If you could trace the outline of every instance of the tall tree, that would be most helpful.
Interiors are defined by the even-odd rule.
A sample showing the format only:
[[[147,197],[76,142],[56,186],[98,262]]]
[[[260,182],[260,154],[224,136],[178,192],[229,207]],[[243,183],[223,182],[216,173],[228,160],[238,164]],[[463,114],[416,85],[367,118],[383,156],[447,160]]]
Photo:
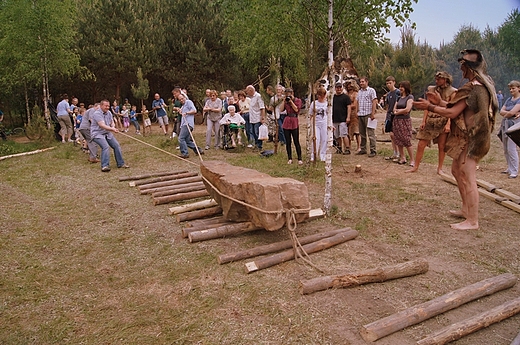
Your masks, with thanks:
[[[34,86],[40,83],[44,100],[45,115],[48,120],[47,100],[50,98],[48,86],[49,79],[61,75],[68,75],[79,70],[79,57],[73,46],[75,34],[73,23],[75,16],[75,8],[72,0],[5,0],[0,3],[0,77],[4,87],[11,88],[20,85]]]

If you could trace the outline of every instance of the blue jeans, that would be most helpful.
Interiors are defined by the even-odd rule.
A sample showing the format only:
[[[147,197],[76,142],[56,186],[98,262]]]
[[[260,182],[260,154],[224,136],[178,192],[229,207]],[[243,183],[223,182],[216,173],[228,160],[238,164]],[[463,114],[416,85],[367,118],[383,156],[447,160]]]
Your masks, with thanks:
[[[140,126],[137,120],[136,119],[132,119],[131,122],[134,126],[136,130],[136,131],[140,131]]]
[[[282,127],[284,119],[285,119],[286,115],[280,115],[280,117],[278,120],[278,141],[281,143],[285,144],[286,142],[286,141],[283,129]]]
[[[248,142],[251,142],[254,136],[253,135],[253,129],[249,119],[250,117],[249,112],[242,114],[243,119],[244,117],[245,123],[245,132],[247,139]]]
[[[180,151],[181,155],[186,156],[188,155],[188,148],[191,148],[196,154],[197,152],[197,147],[194,143],[191,137],[190,132],[192,130],[190,126],[189,130],[187,125],[183,125],[182,127],[181,125],[180,132],[178,138],[180,149]],[[200,152],[202,152],[202,148],[198,148]]]
[[[98,137],[92,140],[101,147],[101,167],[108,167],[110,164],[110,153],[109,148],[111,147],[113,149],[117,165],[118,168],[126,164],[125,163],[122,154],[121,148],[117,140],[114,136],[110,135],[111,136],[105,136],[100,138]]]
[[[260,122],[257,123],[251,124],[251,125],[253,128],[253,138],[255,143],[256,144],[254,145],[260,149],[262,149],[263,140],[258,140],[259,134],[259,127],[263,124]]]

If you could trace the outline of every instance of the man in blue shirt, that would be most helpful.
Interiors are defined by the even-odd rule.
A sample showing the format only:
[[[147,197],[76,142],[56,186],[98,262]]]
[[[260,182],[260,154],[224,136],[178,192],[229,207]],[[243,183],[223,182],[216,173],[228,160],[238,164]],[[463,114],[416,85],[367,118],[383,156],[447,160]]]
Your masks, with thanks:
[[[100,101],[100,108],[95,111],[91,116],[91,123],[90,132],[92,140],[101,147],[101,172],[110,172],[110,154],[109,147],[113,149],[118,169],[119,168],[129,168],[129,166],[125,164],[122,154],[121,148],[117,140],[112,133],[118,133],[119,131],[115,126],[112,113],[109,111],[110,103],[107,99]]]
[[[194,117],[197,112],[196,108],[191,100],[187,99],[184,94],[180,94],[179,99],[182,104],[180,111],[182,118],[180,127],[179,140],[180,152],[182,158],[189,158],[188,149],[189,147],[196,153],[204,154],[202,148],[196,146],[191,137],[191,133],[194,128]]]
[[[68,102],[68,95],[63,93],[62,100],[58,103],[57,108],[57,115],[59,124],[61,128],[59,133],[62,139],[62,143],[68,142],[72,142],[71,137],[73,132],[72,127],[72,122],[70,116],[73,113]]]
[[[160,96],[158,93],[155,93],[153,102],[152,103],[152,108],[156,113],[159,124],[163,131],[164,135],[168,135],[168,123],[169,125],[167,113],[165,109],[166,105],[164,101]]]

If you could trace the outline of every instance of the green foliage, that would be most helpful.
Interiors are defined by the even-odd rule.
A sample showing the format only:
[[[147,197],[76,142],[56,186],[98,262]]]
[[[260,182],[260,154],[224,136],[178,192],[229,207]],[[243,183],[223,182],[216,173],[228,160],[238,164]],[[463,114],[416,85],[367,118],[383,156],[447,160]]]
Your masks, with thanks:
[[[141,100],[141,106],[142,104],[144,99],[148,98],[148,97],[150,90],[149,84],[147,79],[143,78],[142,68],[141,70],[140,66],[137,71],[137,85],[132,84],[131,87],[132,93],[134,97],[140,100]]]

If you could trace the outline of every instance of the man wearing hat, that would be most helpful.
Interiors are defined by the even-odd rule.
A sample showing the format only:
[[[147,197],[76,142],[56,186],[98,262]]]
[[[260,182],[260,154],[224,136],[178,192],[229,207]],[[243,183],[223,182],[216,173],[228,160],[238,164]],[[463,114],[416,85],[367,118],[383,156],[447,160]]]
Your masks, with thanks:
[[[424,153],[425,147],[429,144],[431,140],[438,144],[438,164],[437,173],[441,173],[445,156],[444,150],[447,137],[450,130],[450,119],[424,109],[424,114],[422,123],[416,137],[419,140],[416,155],[415,166],[406,172],[414,172],[418,170],[421,161]],[[452,76],[446,72],[442,71],[435,74],[435,86],[430,86],[428,90],[439,93],[441,100],[449,102],[457,89],[452,86]]]
[[[337,141],[337,153],[350,154],[350,141],[348,135],[348,123],[350,122],[351,108],[351,101],[349,96],[344,93],[342,82],[335,83],[335,93],[333,99],[332,117],[334,129],[334,136]]]
[[[487,154],[490,148],[491,135],[498,110],[498,102],[492,78],[487,74],[485,61],[480,51],[471,49],[461,51],[462,57],[458,59],[463,76],[468,82],[456,91],[451,100],[447,102],[441,99],[439,93],[427,92],[428,100],[420,99],[413,104],[416,108],[429,111],[451,119],[450,133],[446,141],[446,153],[453,159],[452,166],[452,173],[456,180],[462,202],[461,210],[453,210],[449,213],[455,217],[465,218],[462,222],[450,224],[451,228],[458,230],[475,230],[479,228],[478,216],[479,198],[479,193],[476,180],[476,173],[478,161]]]

